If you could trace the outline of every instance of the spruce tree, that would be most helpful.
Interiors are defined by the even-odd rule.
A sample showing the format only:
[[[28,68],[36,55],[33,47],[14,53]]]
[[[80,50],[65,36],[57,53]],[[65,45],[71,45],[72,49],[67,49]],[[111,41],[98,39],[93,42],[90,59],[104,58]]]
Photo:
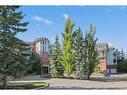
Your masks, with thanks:
[[[63,39],[62,52],[63,50],[62,62],[64,69],[64,74],[66,74],[69,79],[70,77],[71,72],[72,74],[74,63],[73,65],[74,61],[73,63],[74,57],[72,47],[72,33],[74,24],[73,23],[70,19],[71,18],[68,18],[65,23],[65,29],[63,33],[62,34]]]
[[[72,41],[73,45],[72,43],[75,58],[74,60],[75,66],[75,72],[76,78],[84,79],[85,77],[86,70],[85,65],[86,65],[85,62],[86,64],[85,59],[84,45],[84,41],[81,29],[80,28],[79,26],[78,30],[73,33],[73,40]]]
[[[54,46],[52,51],[51,52],[50,58],[51,70],[51,76],[54,77],[58,77],[63,76],[63,67],[61,63],[61,59],[62,53],[60,46],[59,39],[58,40],[58,36],[57,34]]]
[[[19,32],[24,32],[28,29],[24,28],[28,25],[28,22],[21,22],[24,16],[21,11],[19,13],[17,9],[20,7],[16,6],[0,6],[0,73],[2,76],[3,83],[3,87],[6,88],[7,86],[7,76],[13,76],[15,73],[21,74],[19,73],[24,74],[20,72],[19,72],[21,68],[27,61],[25,52],[28,50],[28,45],[23,41],[17,38],[16,35]],[[12,70],[12,67],[16,67],[14,68]],[[18,68],[19,66],[20,68]]]

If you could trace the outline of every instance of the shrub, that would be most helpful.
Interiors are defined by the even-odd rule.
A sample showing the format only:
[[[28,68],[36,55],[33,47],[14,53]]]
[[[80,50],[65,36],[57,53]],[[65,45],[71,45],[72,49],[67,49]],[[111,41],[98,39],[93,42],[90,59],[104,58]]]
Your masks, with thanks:
[[[100,70],[99,66],[96,66],[94,69],[94,73],[96,74],[100,74]]]
[[[118,62],[117,67],[118,72],[123,73],[127,73],[127,60],[123,60],[123,61]]]

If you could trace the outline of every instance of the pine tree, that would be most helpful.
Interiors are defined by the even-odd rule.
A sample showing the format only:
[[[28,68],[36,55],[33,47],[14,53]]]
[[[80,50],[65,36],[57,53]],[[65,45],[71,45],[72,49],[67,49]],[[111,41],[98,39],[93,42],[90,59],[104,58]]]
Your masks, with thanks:
[[[64,69],[64,74],[66,74],[69,79],[70,77],[71,72],[72,74],[74,63],[73,65],[74,61],[73,63],[74,57],[72,49],[72,35],[73,27],[74,25],[72,21],[68,18],[65,23],[65,29],[63,33],[62,32],[63,41],[62,50],[63,52],[62,61]]]
[[[86,58],[86,62],[87,66],[86,64],[87,68],[86,66],[87,70],[87,74],[85,75],[87,75],[86,79],[89,79],[91,74],[94,72],[94,69],[97,64],[97,60],[98,62],[97,57],[98,55],[95,47],[96,47],[97,38],[96,40],[95,38],[96,28],[93,29],[92,23],[90,26],[90,30],[87,34],[86,32],[85,39],[85,50]]]
[[[50,61],[51,65],[51,76],[54,77],[58,77],[63,76],[63,68],[61,62],[62,51],[61,50],[59,41],[58,36],[57,34],[56,39],[52,52],[51,50],[50,60],[51,62]]]
[[[28,45],[23,41],[17,38],[16,35],[19,32],[24,32],[28,29],[24,28],[28,25],[28,22],[21,22],[22,18],[23,20],[24,14],[23,16],[22,12],[18,12],[17,9],[20,7],[16,6],[0,6],[0,74],[2,74],[3,83],[3,87],[6,88],[7,86],[7,76],[14,75],[14,73],[18,73],[19,75],[18,71],[19,72],[21,68],[17,68],[18,67],[16,66],[21,67],[24,65],[21,66],[21,62],[23,64],[27,62],[26,58],[26,54],[25,53],[28,49]],[[11,69],[13,68],[11,67],[16,67],[16,69],[15,68]],[[20,66],[19,64],[20,62]],[[21,74],[23,74],[22,72]]]

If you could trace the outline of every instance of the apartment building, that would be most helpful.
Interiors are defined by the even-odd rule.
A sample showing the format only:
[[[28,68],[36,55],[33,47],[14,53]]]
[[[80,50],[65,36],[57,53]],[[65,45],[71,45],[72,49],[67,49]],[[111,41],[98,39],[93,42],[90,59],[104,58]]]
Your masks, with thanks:
[[[96,47],[98,52],[99,62],[98,67],[99,65],[100,71],[104,71],[109,74],[113,73],[117,73],[117,61],[114,61],[115,57],[113,51],[114,53],[114,48],[113,47],[110,43],[102,42],[97,42],[97,46]]]
[[[32,50],[35,54],[39,55],[41,61],[42,67],[41,66],[42,70],[41,68],[41,74],[44,75],[48,75],[49,73],[49,40],[47,38],[41,37],[43,38],[38,38],[33,41],[32,46]]]

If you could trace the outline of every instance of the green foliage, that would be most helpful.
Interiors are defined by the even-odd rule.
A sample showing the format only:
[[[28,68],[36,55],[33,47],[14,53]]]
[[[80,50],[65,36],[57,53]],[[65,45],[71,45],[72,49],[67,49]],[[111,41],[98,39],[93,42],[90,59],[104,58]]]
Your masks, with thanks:
[[[29,45],[28,45],[24,42],[16,37],[16,34],[19,32],[24,32],[28,29],[24,28],[28,25],[28,22],[21,22],[24,16],[22,13],[23,12],[19,12],[16,10],[20,7],[14,6],[0,6],[0,73],[2,74],[3,78],[3,85],[5,89],[7,86],[7,76],[10,75],[14,76],[14,74],[16,78],[16,76],[20,76],[21,73],[22,75],[24,71],[22,72],[20,71],[22,67],[22,71],[24,67],[27,62],[27,60],[26,56],[27,56],[25,52],[28,50],[29,50]],[[14,68],[12,70],[12,67],[16,67]],[[21,66],[22,63],[23,66]],[[20,66],[19,64],[20,63]]]
[[[90,25],[90,30],[87,34],[86,32],[85,39],[85,48],[86,60],[87,68],[86,66],[87,70],[87,79],[89,79],[90,75],[94,72],[94,68],[96,67],[98,59],[97,58],[98,54],[95,47],[96,47],[97,38],[96,40],[95,38],[96,28],[94,28],[94,30],[92,25]]]
[[[72,49],[72,35],[73,27],[74,25],[72,21],[68,18],[65,23],[65,29],[63,33],[62,32],[63,42],[62,49],[63,53],[62,60],[62,64],[64,68],[64,74],[66,74],[69,79],[70,77],[71,72],[72,74],[74,63],[73,65],[74,61],[73,63],[74,59],[74,57]]]
[[[65,73],[68,77],[69,78],[71,73],[75,72],[74,73],[76,76],[76,78],[84,79],[86,79],[84,78],[89,79],[90,75],[94,72],[94,68],[96,67],[98,59],[97,59],[98,54],[95,47],[96,47],[96,43],[97,39],[95,39],[95,35],[96,31],[95,27],[94,30],[92,25],[90,25],[90,31],[85,35],[85,39],[83,38],[82,33],[80,27],[75,32],[71,32],[73,31],[73,27],[74,25],[72,21],[68,18],[66,21],[65,26],[65,30],[62,35],[63,37],[63,43],[62,50],[63,54],[62,58],[62,62],[64,69],[64,75]]]
[[[82,34],[82,32],[79,26],[78,30],[73,33],[73,37],[72,44],[74,55],[75,56],[74,59],[75,66],[74,64],[75,68],[75,72],[76,78],[84,79],[85,78],[86,70],[85,64],[86,66],[85,62],[86,64],[85,59],[84,44],[84,40]]]
[[[127,73],[127,60],[123,60],[123,61],[118,62],[117,67],[118,72],[123,73]]]
[[[10,72],[9,70],[8,75],[10,75],[14,77],[14,80],[18,78],[19,78],[23,77],[26,73],[27,68],[26,64],[22,64],[19,62],[15,62],[15,64],[10,65],[9,68]]]
[[[41,74],[41,68],[40,59],[38,55],[34,53],[32,53],[32,55],[29,60],[29,64],[27,64],[27,68],[28,68],[27,74],[34,74],[32,73],[37,74]]]
[[[52,52],[51,50],[50,59],[51,68],[50,66],[51,70],[51,75],[52,77],[56,77],[63,76],[63,71],[64,73],[63,69],[63,65],[62,67],[61,60],[62,52],[60,48],[60,44],[59,41],[58,36],[57,34],[56,39]]]
[[[100,67],[98,66],[97,65],[94,69],[94,73],[96,74],[100,74],[101,72],[100,71]]]
[[[18,84],[15,86],[20,87],[22,87],[24,89],[32,89],[41,87],[45,87],[49,85],[48,84],[44,82],[35,82],[33,83],[22,84]]]

